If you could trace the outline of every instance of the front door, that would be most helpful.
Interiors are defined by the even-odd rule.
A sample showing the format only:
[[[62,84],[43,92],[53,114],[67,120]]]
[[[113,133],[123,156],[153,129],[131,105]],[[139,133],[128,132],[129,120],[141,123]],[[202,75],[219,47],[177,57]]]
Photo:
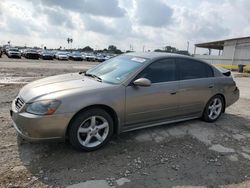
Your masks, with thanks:
[[[149,79],[152,83],[152,85],[148,87],[141,87],[135,86],[131,83],[126,89],[126,125],[141,123],[146,123],[153,122],[159,120],[164,120],[178,115],[179,105],[179,96],[177,92],[179,88],[179,81],[177,81],[176,66],[174,59],[165,59],[154,62],[144,69],[135,79],[141,78],[145,78]]]

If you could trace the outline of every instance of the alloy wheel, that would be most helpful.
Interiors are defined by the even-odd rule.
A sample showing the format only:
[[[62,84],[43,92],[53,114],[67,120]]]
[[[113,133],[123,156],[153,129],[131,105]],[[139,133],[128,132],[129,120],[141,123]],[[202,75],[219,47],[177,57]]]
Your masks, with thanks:
[[[213,101],[212,99],[208,107],[208,115],[211,120],[215,120],[218,116],[219,117],[222,111],[222,103],[221,99],[216,97],[215,99],[214,97]]]
[[[91,116],[82,122],[78,129],[77,134],[78,140],[81,145],[85,147],[90,148],[95,147],[101,144],[107,138],[109,131],[109,124],[107,120],[104,117],[100,116]]]

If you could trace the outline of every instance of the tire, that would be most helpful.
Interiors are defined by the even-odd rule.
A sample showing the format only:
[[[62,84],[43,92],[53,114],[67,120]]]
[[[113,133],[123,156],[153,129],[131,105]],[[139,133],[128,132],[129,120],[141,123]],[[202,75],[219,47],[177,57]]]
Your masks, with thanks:
[[[210,99],[206,105],[206,106],[203,113],[202,119],[207,122],[214,122],[220,117],[224,110],[225,106],[224,99],[219,95],[215,95]]]
[[[105,145],[110,139],[113,134],[114,126],[113,120],[111,116],[105,111],[101,109],[92,109],[85,111],[81,112],[75,116],[73,120],[70,124],[69,131],[69,140],[72,146],[76,149],[82,151],[93,151],[98,149]]]

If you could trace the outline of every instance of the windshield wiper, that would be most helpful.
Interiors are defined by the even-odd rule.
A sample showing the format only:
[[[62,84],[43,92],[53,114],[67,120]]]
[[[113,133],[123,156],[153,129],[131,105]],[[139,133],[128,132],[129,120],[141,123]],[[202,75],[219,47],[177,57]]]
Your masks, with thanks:
[[[88,76],[94,78],[101,82],[102,82],[102,78],[101,78],[96,75],[88,73],[83,74],[86,76]]]

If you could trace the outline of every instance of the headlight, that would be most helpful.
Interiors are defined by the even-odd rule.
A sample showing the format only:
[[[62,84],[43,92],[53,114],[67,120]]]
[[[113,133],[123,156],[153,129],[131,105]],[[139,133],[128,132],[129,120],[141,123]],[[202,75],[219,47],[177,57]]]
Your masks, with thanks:
[[[33,114],[40,115],[52,115],[57,109],[61,103],[60,101],[56,100],[42,100],[44,101],[40,101],[34,102],[28,105],[27,109],[26,107],[26,112]]]

